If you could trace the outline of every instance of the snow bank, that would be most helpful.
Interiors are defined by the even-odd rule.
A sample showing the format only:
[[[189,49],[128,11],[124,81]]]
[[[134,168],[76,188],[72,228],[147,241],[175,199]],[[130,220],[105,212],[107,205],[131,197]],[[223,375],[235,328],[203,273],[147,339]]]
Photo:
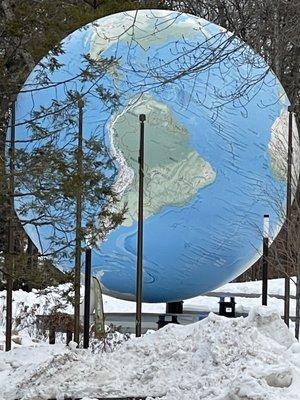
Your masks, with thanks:
[[[149,400],[159,396],[166,400],[300,400],[300,346],[286,327],[277,312],[265,307],[259,307],[252,310],[247,318],[229,319],[212,314],[206,319],[194,324],[185,326],[169,325],[158,331],[139,338],[133,338],[123,344],[112,353],[93,354],[88,350],[79,349],[73,350],[61,345],[20,348],[0,354],[0,392],[5,400],[18,398],[34,400],[53,397],[61,400],[64,396],[85,397],[149,396]]]

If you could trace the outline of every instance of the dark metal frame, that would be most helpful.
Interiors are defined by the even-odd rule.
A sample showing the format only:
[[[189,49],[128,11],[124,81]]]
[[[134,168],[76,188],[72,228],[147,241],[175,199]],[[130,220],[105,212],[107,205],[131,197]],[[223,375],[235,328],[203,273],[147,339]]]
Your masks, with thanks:
[[[83,348],[88,348],[89,346],[89,341],[90,319],[90,300],[91,278],[91,257],[92,251],[90,247],[86,247],[85,260],[85,286],[84,307],[84,327]]]
[[[144,189],[144,122],[146,121],[146,117],[143,113],[139,116],[140,126],[140,139],[139,160],[138,158],[139,166],[139,185],[138,208],[138,229],[137,252],[137,260],[136,283],[136,337],[141,337],[142,311],[142,302],[143,280],[143,211]]]
[[[290,312],[290,291],[289,262],[288,258],[289,240],[289,229],[291,217],[291,199],[292,195],[291,191],[292,169],[292,153],[293,139],[292,135],[293,125],[293,117],[292,113],[293,111],[293,107],[289,105],[288,110],[289,114],[288,129],[288,151],[287,174],[287,188],[286,211],[286,246],[285,269],[286,274],[285,279],[285,284],[284,297],[285,295],[284,304],[284,321],[288,327],[289,326]]]

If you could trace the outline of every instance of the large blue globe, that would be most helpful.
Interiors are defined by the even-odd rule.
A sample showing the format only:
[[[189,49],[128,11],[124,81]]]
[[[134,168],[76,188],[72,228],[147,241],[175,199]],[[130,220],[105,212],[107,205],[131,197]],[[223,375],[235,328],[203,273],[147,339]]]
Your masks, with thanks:
[[[262,59],[253,53],[251,49],[217,26],[200,18],[168,11],[146,10],[110,15],[71,34],[63,43],[65,53],[58,59],[65,66],[53,73],[53,81],[65,80],[79,71],[82,53],[89,53],[91,58],[116,57],[118,61],[103,78],[103,85],[119,95],[122,105],[113,114],[103,109],[100,116],[98,100],[87,92],[84,125],[86,135],[94,129],[103,129],[105,142],[118,164],[118,174],[115,186],[128,209],[124,223],[109,234],[98,250],[93,251],[93,272],[100,277],[104,292],[123,299],[134,299],[136,282],[139,116],[145,113],[145,171],[144,232],[144,271],[143,300],[150,302],[177,301],[205,293],[235,278],[259,258],[262,239],[261,232],[264,214],[270,214],[272,236],[276,235],[282,224],[282,209],[285,199],[285,140],[287,133],[287,101],[282,87]],[[46,104],[49,99],[64,95],[60,88],[50,88],[39,93],[19,95],[19,119],[24,118],[34,104]],[[32,82],[38,72],[37,68],[31,75],[28,82]],[[72,81],[66,87],[73,88],[76,82]]]

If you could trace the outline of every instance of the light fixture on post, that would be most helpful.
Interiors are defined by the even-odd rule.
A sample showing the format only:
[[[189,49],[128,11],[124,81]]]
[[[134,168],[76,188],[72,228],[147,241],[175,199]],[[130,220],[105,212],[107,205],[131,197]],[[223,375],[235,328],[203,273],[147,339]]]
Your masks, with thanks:
[[[89,346],[89,341],[90,319],[90,303],[91,281],[91,263],[92,249],[92,245],[90,237],[88,237],[86,241],[87,242],[86,246],[85,255],[85,284],[84,307],[84,321],[83,344],[83,348],[88,348]]]
[[[262,269],[262,305],[267,305],[268,283],[268,257],[269,235],[269,215],[265,213],[263,221],[263,248]]]

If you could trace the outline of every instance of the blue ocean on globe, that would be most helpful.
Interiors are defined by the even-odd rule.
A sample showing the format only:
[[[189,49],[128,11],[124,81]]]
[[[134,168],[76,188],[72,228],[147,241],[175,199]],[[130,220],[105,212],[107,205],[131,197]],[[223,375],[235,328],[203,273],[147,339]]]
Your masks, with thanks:
[[[112,15],[94,22],[68,36],[63,43],[65,53],[59,56],[59,62],[65,65],[52,73],[51,82],[65,80],[77,74],[81,67],[82,55],[88,53],[92,59],[115,57],[119,61],[102,78],[103,87],[109,88],[120,96],[121,105],[111,113],[87,90],[90,84],[73,80],[61,87],[52,87],[33,93],[21,93],[18,98],[17,114],[19,121],[25,121],[35,105],[48,105],[52,99],[65,96],[66,89],[85,90],[84,134],[97,130],[103,132],[103,140],[117,161],[118,173],[115,186],[122,199],[121,204],[128,203],[128,211],[122,225],[113,230],[92,254],[93,273],[100,278],[104,293],[128,300],[135,299],[138,199],[139,114],[146,114],[145,130],[144,269],[143,300],[147,302],[167,302],[187,299],[212,290],[233,279],[253,264],[261,256],[263,214],[270,214],[272,238],[276,236],[282,224],[286,190],[285,169],[285,138],[287,134],[287,99],[280,84],[263,60],[248,47],[218,26],[207,21],[190,15],[158,10],[141,10]],[[40,69],[38,65],[28,79],[27,84],[33,84]],[[28,234],[38,243],[36,231],[28,226]],[[46,240],[48,232],[41,230],[40,238]]]

